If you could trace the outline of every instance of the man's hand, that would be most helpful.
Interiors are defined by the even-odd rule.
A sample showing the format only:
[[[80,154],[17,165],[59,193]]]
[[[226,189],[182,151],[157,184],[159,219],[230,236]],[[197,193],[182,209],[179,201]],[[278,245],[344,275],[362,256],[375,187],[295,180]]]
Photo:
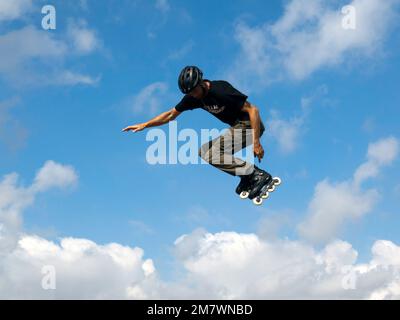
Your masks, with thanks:
[[[243,106],[242,109],[243,112],[247,112],[249,116],[251,127],[253,130],[253,146],[254,156],[258,158],[260,163],[264,155],[264,151],[259,141],[260,133],[260,127],[261,121],[258,108],[250,103],[251,102],[246,101]]]
[[[138,124],[130,126],[127,127],[122,130],[124,132],[130,132],[128,131],[138,132],[144,130],[146,128],[146,124],[144,123],[140,124]]]
[[[253,145],[253,149],[255,157],[257,157],[260,163],[264,156],[264,150],[262,146],[259,141],[255,141]]]

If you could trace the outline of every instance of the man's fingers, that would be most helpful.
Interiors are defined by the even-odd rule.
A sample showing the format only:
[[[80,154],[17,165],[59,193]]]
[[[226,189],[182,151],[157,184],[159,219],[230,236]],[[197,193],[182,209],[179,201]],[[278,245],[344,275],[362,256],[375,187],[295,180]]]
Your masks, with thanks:
[[[259,162],[261,162],[261,161],[264,157],[264,151],[262,150],[258,155]]]
[[[139,131],[139,128],[132,126],[130,126],[125,128],[121,131],[126,132],[131,131],[135,132]]]

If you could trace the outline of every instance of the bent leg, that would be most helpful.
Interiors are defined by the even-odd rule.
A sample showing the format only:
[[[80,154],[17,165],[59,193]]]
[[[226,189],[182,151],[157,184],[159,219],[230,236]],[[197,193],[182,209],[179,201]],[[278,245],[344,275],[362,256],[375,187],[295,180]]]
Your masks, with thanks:
[[[240,121],[239,123],[232,127],[223,135],[215,139],[204,144],[199,151],[199,155],[203,160],[217,168],[233,176],[245,176],[251,174],[254,169],[254,164],[233,156],[235,153],[252,144],[252,131],[249,121]]]

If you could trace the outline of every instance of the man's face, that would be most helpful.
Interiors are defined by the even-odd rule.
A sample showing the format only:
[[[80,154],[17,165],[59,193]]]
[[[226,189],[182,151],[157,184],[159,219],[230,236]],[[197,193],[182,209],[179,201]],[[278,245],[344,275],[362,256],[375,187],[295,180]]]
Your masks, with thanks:
[[[189,95],[197,99],[201,99],[203,95],[203,90],[200,85],[201,84],[197,85],[192,91],[190,91]]]

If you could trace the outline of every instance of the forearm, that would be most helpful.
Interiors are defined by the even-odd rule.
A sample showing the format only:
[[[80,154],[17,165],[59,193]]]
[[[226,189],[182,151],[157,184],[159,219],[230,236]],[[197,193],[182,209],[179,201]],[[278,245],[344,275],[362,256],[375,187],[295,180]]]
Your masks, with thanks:
[[[124,132],[130,132],[128,131],[138,132],[150,127],[160,126],[169,122],[170,121],[174,120],[180,113],[174,108],[164,113],[163,113],[144,123],[137,124],[130,126],[127,127],[122,130]]]
[[[256,108],[252,108],[249,112],[250,123],[253,130],[253,143],[259,143],[260,134],[261,120],[258,109]]]
[[[173,118],[171,114],[172,113],[168,111],[161,114],[146,122],[145,123],[146,128],[164,125],[165,124],[172,120],[173,120]]]

